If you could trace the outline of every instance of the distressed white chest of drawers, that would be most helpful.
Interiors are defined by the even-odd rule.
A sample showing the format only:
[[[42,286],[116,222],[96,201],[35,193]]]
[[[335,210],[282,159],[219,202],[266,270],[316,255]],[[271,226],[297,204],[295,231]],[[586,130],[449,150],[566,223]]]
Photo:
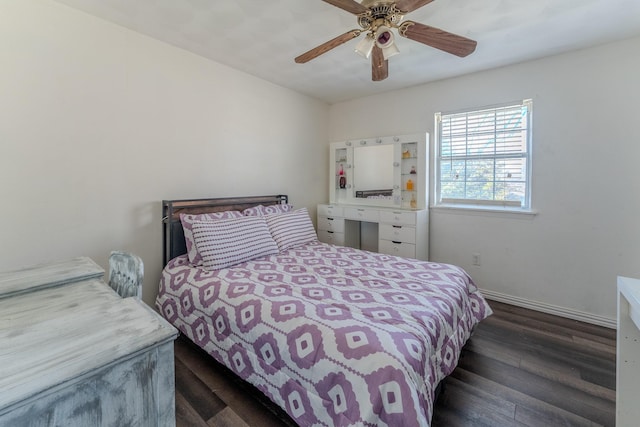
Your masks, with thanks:
[[[24,427],[77,426],[175,426],[175,389],[173,345],[178,332],[156,313],[135,298],[122,298],[101,279],[105,272],[89,258],[77,258],[72,260],[0,274],[0,426]]]

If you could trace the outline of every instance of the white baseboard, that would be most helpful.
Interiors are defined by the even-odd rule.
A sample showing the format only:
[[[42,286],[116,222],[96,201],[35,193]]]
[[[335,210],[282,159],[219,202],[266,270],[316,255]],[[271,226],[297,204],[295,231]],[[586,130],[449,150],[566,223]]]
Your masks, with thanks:
[[[481,294],[488,299],[542,312],[576,320],[609,328],[616,329],[618,321],[614,318],[610,318],[567,308],[544,303],[489,290],[481,289]]]

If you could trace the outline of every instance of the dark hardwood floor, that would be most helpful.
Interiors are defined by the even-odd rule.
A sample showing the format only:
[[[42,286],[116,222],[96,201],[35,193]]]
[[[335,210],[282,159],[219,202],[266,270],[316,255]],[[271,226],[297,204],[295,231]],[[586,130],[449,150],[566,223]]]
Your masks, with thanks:
[[[472,426],[615,426],[615,330],[609,329],[495,302],[489,301],[495,314],[483,321],[465,347],[456,370],[446,379],[436,404],[432,423],[433,427]],[[296,425],[263,397],[259,400],[245,384],[231,378],[202,351],[182,337],[176,341],[176,414],[178,427],[217,426],[233,427],[250,426],[271,427]]]

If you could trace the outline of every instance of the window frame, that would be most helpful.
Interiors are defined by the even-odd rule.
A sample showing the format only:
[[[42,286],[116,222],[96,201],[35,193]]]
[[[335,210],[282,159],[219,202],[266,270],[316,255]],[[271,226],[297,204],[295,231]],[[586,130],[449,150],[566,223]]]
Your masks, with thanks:
[[[472,210],[506,212],[523,213],[535,213],[532,209],[532,127],[532,99],[522,100],[481,107],[445,112],[438,112],[434,114],[435,143],[434,148],[434,195],[432,208],[468,209]],[[506,201],[475,199],[442,199],[441,188],[441,162],[445,159],[441,159],[442,143],[442,118],[448,116],[480,112],[488,110],[497,110],[511,107],[526,107],[527,122],[525,147],[527,151],[521,156],[525,161],[526,172],[525,177],[525,192],[523,204]],[[496,155],[489,157],[495,159],[504,156]]]

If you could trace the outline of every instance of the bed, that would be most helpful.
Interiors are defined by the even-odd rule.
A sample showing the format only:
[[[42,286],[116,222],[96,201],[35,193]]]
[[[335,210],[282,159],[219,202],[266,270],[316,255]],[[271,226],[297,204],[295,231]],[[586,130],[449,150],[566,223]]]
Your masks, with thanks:
[[[436,387],[456,366],[460,352],[476,324],[491,314],[490,308],[467,273],[457,266],[409,259],[321,243],[317,239],[306,209],[292,209],[284,195],[275,196],[163,201],[165,260],[156,305],[164,317],[192,341],[246,382],[250,383],[286,412],[299,426],[428,426],[431,420]],[[219,260],[238,250],[249,251],[240,262]],[[264,233],[263,221],[276,244],[276,250]],[[242,232],[247,223],[250,231]]]

